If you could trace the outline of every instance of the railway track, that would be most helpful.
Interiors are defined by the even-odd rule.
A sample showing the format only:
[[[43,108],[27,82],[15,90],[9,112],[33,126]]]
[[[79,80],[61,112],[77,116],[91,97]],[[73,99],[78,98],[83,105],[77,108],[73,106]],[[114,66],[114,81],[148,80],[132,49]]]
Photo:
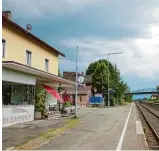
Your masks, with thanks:
[[[150,108],[140,103],[136,103],[137,106],[140,112],[140,115],[144,130],[147,142],[150,150],[159,150],[159,116],[153,112],[152,111]]]

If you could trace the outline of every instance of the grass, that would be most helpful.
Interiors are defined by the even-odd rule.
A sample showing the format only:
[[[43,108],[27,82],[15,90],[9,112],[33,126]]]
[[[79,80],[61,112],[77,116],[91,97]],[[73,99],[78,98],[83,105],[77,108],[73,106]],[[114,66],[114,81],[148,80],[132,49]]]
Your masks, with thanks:
[[[49,143],[51,139],[52,139],[68,130],[72,128],[78,124],[80,120],[77,118],[75,119],[71,118],[73,119],[69,119],[64,126],[56,129],[52,129],[45,132],[41,134],[37,137],[33,139],[29,140],[21,145],[17,145],[14,149],[15,150],[30,150],[38,148],[44,145],[45,144]]]
[[[159,103],[159,100],[146,100],[146,102],[151,103]]]
[[[146,133],[146,128],[143,128],[144,134]]]
[[[126,105],[130,103],[131,102],[125,102],[123,99],[120,104],[121,105]]]

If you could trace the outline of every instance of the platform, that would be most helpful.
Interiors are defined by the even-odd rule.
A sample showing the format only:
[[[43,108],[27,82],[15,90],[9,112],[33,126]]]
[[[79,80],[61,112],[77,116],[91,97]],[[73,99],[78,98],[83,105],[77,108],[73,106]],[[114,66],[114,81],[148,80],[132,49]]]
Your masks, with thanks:
[[[80,118],[80,124],[74,128],[66,132],[61,135],[56,137],[49,143],[37,149],[40,150],[148,150],[143,131],[141,123],[139,117],[135,104],[127,104],[129,105],[115,107],[105,108],[85,108],[81,110],[78,110],[78,115]],[[21,124],[6,128],[2,130],[3,134],[3,149],[5,149],[22,143],[32,138],[36,137],[48,129],[57,127],[64,124],[66,120],[57,120],[51,119],[53,120],[46,120]]]
[[[106,108],[89,108],[82,110],[78,113],[81,118],[81,122],[77,127],[73,129],[68,131],[52,140],[49,144],[44,145],[44,146],[38,149],[43,150],[97,150],[148,150],[148,148],[145,140],[144,135],[138,113],[136,109],[135,104],[129,104],[125,106]]]

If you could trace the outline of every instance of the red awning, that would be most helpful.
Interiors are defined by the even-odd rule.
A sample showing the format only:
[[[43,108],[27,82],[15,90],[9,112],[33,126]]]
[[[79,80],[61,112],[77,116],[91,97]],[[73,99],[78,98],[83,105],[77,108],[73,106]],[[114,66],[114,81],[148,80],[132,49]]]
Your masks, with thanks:
[[[47,92],[53,96],[53,97],[58,98],[56,99],[62,103],[64,103],[64,102],[62,98],[57,91],[57,90],[54,89],[45,85],[43,85],[43,86]]]
[[[70,102],[71,104],[71,101],[70,96],[66,93],[65,93],[62,95],[64,102]]]

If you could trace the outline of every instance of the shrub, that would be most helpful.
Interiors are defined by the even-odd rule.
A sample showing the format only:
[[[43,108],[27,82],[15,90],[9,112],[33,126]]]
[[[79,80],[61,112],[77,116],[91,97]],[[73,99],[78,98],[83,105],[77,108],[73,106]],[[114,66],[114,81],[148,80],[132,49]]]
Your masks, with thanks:
[[[66,102],[62,105],[65,107],[71,107],[71,103],[67,101],[68,102]]]
[[[42,115],[44,115],[46,111],[45,104],[46,99],[45,96],[45,91],[41,91],[36,95],[35,100],[35,112],[41,112]]]

